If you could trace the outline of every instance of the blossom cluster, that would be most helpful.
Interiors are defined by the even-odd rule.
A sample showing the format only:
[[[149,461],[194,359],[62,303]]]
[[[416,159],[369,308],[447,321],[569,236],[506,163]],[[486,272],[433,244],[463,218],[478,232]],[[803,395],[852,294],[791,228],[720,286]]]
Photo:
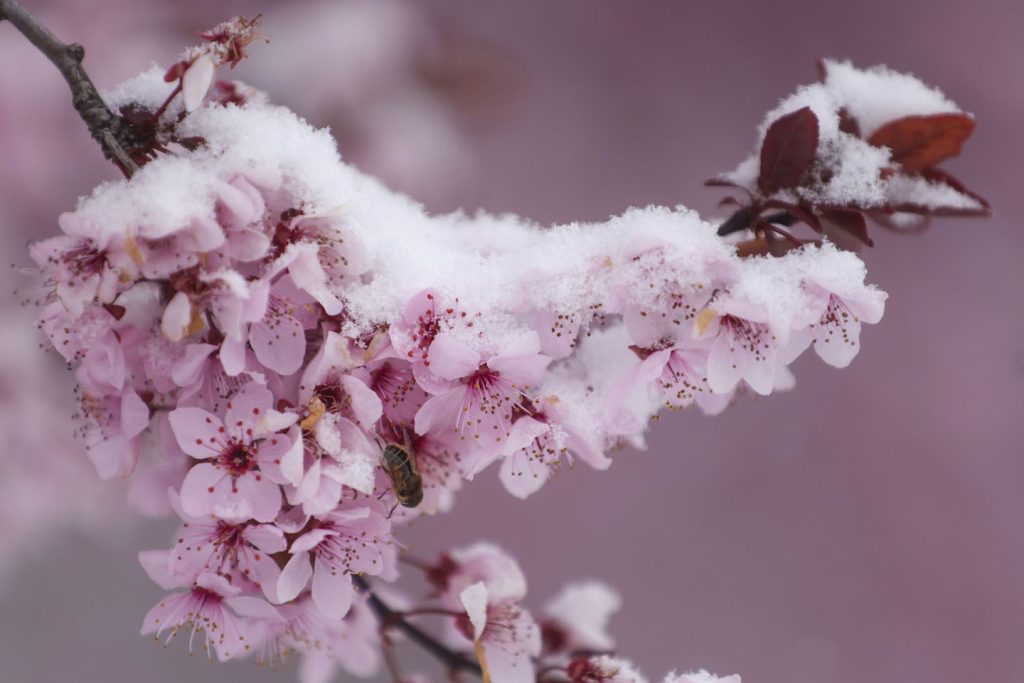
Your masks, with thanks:
[[[132,478],[133,498],[149,512],[175,514],[182,524],[169,549],[141,553],[146,573],[169,594],[145,617],[143,632],[167,638],[182,630],[202,633],[207,653],[222,660],[251,655],[268,662],[299,651],[306,680],[321,680],[334,665],[361,676],[377,670],[384,641],[379,587],[398,579],[402,553],[395,531],[417,517],[448,511],[461,484],[493,465],[508,492],[524,499],[576,461],[604,470],[616,446],[641,445],[647,424],[662,408],[719,412],[743,391],[766,395],[793,384],[787,366],[810,346],[826,363],[844,368],[858,352],[861,325],[881,320],[886,294],[865,283],[863,263],[826,241],[773,257],[742,258],[713,226],[686,209],[635,208],[605,222],[538,227],[514,216],[433,216],[342,162],[330,137],[241,85],[208,91],[213,72],[201,60],[230,63],[241,49],[231,31],[251,40],[251,25],[235,23],[209,35],[217,50],[193,52],[178,70],[146,72],[109,95],[114,106],[159,120],[149,160],[131,179],[103,184],[58,221],[64,234],[34,244],[30,253],[48,279],[41,328],[75,372],[84,439],[101,478]],[[453,648],[471,653],[494,681],[569,680],[580,683],[642,680],[628,663],[614,658],[603,625],[614,601],[606,590],[577,586],[552,604],[545,622],[521,607],[526,584],[512,558],[487,545],[452,552],[425,572],[434,589],[426,603],[399,596],[404,617],[446,615]],[[708,674],[667,678],[674,683],[712,681]]]

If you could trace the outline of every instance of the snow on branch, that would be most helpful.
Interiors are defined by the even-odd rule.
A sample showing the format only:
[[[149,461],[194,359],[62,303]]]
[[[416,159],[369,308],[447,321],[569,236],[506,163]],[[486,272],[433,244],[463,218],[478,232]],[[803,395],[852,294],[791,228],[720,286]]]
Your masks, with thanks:
[[[128,179],[103,183],[58,220],[63,234],[34,244],[30,253],[45,275],[41,328],[75,371],[89,455],[102,478],[132,478],[136,498],[183,521],[174,548],[141,553],[144,570],[169,594],[145,617],[143,631],[166,639],[181,631],[201,632],[207,654],[225,660],[253,654],[269,662],[294,649],[304,656],[303,677],[315,681],[337,666],[357,675],[371,674],[385,658],[394,671],[389,632],[399,628],[445,663],[496,681],[641,681],[632,664],[611,656],[614,644],[604,627],[619,598],[603,586],[577,585],[536,618],[523,607],[526,583],[513,558],[487,544],[454,550],[434,562],[416,561],[402,554],[395,533],[414,518],[450,511],[459,487],[493,465],[510,494],[525,499],[576,461],[605,470],[619,445],[641,446],[646,425],[663,408],[720,412],[741,393],[769,394],[794,383],[787,366],[808,347],[833,366],[846,367],[859,350],[861,326],[880,322],[887,295],[866,282],[862,260],[828,240],[797,240],[784,229],[798,219],[820,231],[828,221],[864,239],[863,214],[981,212],[986,206],[934,166],[958,150],[974,121],[912,77],[827,61],[824,82],[803,88],[768,115],[760,133],[760,152],[722,180],[745,189],[749,200],[725,226],[712,225],[685,208],[636,207],[604,222],[541,226],[513,215],[434,215],[343,162],[331,137],[242,83],[214,82],[215,66],[235,63],[257,34],[254,22],[235,20],[219,26],[168,70],[151,69],[108,94],[107,101],[136,131],[133,157],[142,167]],[[398,579],[402,560],[420,570],[433,590],[426,600],[381,598],[378,586]],[[443,637],[435,638],[407,620],[416,615],[440,618]],[[718,234],[750,230],[763,249],[749,249]],[[666,678],[673,683],[724,680],[700,673]]]

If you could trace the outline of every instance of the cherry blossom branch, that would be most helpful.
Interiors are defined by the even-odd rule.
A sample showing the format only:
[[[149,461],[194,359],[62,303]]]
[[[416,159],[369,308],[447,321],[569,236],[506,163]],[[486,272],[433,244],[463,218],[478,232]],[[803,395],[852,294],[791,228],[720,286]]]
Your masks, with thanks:
[[[386,630],[390,626],[395,627],[433,656],[438,659],[453,671],[463,670],[471,672],[477,675],[482,675],[479,664],[453,651],[422,630],[405,620],[402,613],[394,610],[386,604],[373,592],[365,578],[355,575],[352,580],[359,589],[366,592],[369,606],[381,622],[382,630]]]
[[[63,43],[57,38],[16,0],[0,0],[0,20],[6,20],[10,23],[52,62],[67,82],[72,94],[74,108],[87,126],[91,135],[100,145],[106,158],[113,160],[128,178],[139,169],[122,142],[126,128],[124,122],[109,109],[82,65],[85,53],[84,48],[76,43]]]

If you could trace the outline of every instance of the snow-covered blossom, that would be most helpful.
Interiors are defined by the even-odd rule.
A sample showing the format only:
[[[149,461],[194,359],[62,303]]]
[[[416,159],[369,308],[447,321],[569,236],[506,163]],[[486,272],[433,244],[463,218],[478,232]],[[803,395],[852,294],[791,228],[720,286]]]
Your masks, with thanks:
[[[383,607],[380,584],[399,578],[400,529],[420,515],[447,512],[459,487],[494,464],[507,491],[524,499],[577,461],[606,470],[617,445],[640,444],[646,427],[662,408],[720,411],[745,390],[764,395],[792,384],[788,365],[811,344],[827,363],[845,367],[859,349],[861,325],[880,322],[886,295],[866,283],[862,261],[826,240],[777,255],[749,256],[718,234],[718,228],[684,208],[634,208],[605,222],[538,227],[514,216],[434,216],[341,161],[331,136],[252,93],[210,91],[216,66],[235,64],[258,34],[252,22],[234,20],[216,28],[166,72],[154,69],[121,86],[109,99],[120,112],[149,112],[158,137],[131,179],[103,184],[58,221],[64,234],[35,244],[30,253],[45,277],[41,328],[75,373],[90,458],[103,478],[138,476],[134,491],[151,511],[173,511],[182,522],[171,549],[139,556],[148,574],[169,594],[146,616],[143,631],[162,638],[183,630],[203,634],[206,650],[225,660],[251,653],[272,662],[299,650],[306,681],[322,681],[338,667],[357,675],[373,674],[396,619],[440,616],[495,683],[531,682],[539,666],[576,683],[642,682],[629,661],[610,654],[615,642],[606,626],[620,599],[601,583],[572,584],[535,620],[525,605],[527,580],[512,556],[488,542],[451,550],[424,568],[432,593],[400,610]],[[812,193],[760,179],[764,204],[852,196],[865,207],[907,207],[892,194],[935,190],[905,158],[898,173],[863,179],[844,163]],[[838,129],[838,84],[825,80],[825,105],[803,90],[786,107],[811,99],[824,131],[823,161],[848,152],[876,172],[889,154]],[[855,112],[863,126],[886,116],[862,107]],[[671,683],[714,681],[700,673],[667,679]],[[736,185],[759,182],[742,168],[730,177]]]

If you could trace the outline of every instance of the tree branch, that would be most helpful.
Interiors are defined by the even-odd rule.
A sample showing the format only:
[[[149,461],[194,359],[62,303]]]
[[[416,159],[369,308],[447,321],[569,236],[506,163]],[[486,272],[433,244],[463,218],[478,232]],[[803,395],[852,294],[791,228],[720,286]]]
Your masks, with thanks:
[[[369,605],[380,621],[382,630],[392,625],[402,632],[411,640],[423,648],[453,671],[465,670],[480,676],[482,675],[480,667],[476,662],[458,653],[451,650],[428,634],[404,619],[402,613],[393,610],[382,601],[371,589],[367,581],[362,576],[354,575],[353,579],[356,586],[367,594]]]
[[[113,113],[103,100],[82,65],[85,52],[81,45],[74,43],[64,44],[15,0],[0,0],[0,21],[7,20],[54,64],[68,84],[72,94],[74,108],[87,126],[91,135],[100,145],[106,158],[111,159],[128,178],[139,169],[125,149],[124,141],[127,130],[125,122]]]

